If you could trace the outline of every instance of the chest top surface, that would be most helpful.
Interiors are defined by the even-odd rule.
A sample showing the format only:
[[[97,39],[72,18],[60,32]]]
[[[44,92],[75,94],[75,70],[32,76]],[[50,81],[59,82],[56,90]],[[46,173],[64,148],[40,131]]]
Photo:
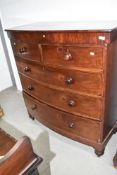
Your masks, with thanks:
[[[80,21],[76,22],[39,22],[25,25],[14,27],[7,30],[11,30],[30,31],[53,31],[64,30],[62,31],[71,30],[79,30],[77,31],[83,30],[88,31],[86,30],[95,31],[93,30],[99,31],[97,30],[101,31],[105,31],[109,32],[116,28],[117,26],[117,21]]]

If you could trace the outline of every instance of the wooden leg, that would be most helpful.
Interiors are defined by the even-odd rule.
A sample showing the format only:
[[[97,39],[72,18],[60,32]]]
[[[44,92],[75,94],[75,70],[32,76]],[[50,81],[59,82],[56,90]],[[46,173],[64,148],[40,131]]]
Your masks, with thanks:
[[[95,148],[95,154],[99,157],[103,155],[104,153],[105,148],[101,150],[96,150]]]
[[[117,151],[113,159],[113,164],[116,169],[117,167]]]
[[[29,117],[30,119],[34,120],[35,119],[28,111]]]
[[[112,135],[116,133],[117,131],[117,122],[116,122],[113,127],[109,132],[107,136],[106,137],[103,142],[98,142],[98,144],[94,147],[95,151],[95,154],[99,157],[103,155],[105,150],[105,147],[107,144]]]

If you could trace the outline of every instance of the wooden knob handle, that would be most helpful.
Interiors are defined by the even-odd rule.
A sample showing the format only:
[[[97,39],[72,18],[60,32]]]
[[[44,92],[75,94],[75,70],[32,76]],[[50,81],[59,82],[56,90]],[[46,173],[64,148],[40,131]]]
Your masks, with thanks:
[[[31,109],[33,110],[37,109],[37,107],[34,103],[34,105],[32,105]]]
[[[64,60],[68,61],[72,59],[72,56],[70,52],[69,48],[63,47],[58,47],[57,50],[57,52],[63,55],[64,59]]]
[[[70,100],[68,103],[69,106],[71,107],[75,106],[75,101],[74,100]]]
[[[30,68],[26,66],[24,69],[25,72],[29,72],[30,70]]]
[[[29,89],[30,91],[34,89],[33,88],[32,85],[29,85],[28,87],[28,91]]]
[[[73,84],[73,78],[71,77],[69,77],[65,79],[65,83],[68,85]]]
[[[19,49],[19,53],[22,54],[27,52],[27,48],[25,47]]]
[[[16,44],[14,41],[13,45],[15,46]]]
[[[76,125],[72,122],[70,123],[69,123],[68,127],[70,128],[74,128],[75,126]]]
[[[64,58],[67,62],[68,61],[72,59],[72,56],[70,52],[66,52]]]

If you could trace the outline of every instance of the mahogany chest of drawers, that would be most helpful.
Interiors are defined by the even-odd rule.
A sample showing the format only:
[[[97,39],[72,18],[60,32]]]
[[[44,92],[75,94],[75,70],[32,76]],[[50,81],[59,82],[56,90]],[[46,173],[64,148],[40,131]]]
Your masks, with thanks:
[[[117,89],[117,48],[117,29],[107,30],[60,30],[56,31],[30,30],[14,30],[16,29],[7,31],[10,38],[22,85],[24,98],[30,117],[35,118],[48,127],[55,131],[72,139],[91,146],[95,148],[95,152],[99,156],[103,154],[105,146],[110,137],[115,129],[116,116],[117,94],[115,93]]]

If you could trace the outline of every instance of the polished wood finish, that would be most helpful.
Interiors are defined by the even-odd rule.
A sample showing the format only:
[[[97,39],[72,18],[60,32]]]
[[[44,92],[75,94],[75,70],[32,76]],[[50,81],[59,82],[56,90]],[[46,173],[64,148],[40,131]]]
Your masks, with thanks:
[[[67,92],[64,90],[57,89],[50,87],[46,86],[24,76],[20,75],[20,76],[24,91],[28,93],[30,95],[36,98],[41,100],[43,102],[61,110],[72,113],[78,115],[83,115],[83,116],[95,119],[102,120],[103,113],[102,112],[102,100],[99,96],[99,98],[91,97],[84,95],[79,95],[72,93]]]
[[[49,106],[36,100],[25,93],[22,95],[24,95],[25,101],[28,108],[28,110],[32,116],[34,116],[40,121],[45,124],[52,129],[61,133],[64,135],[69,136],[69,132],[71,138],[77,140],[80,138],[84,138],[90,141],[90,142],[94,142],[98,141],[99,138],[100,122],[98,122],[88,119],[83,118],[79,116],[72,115],[61,111],[56,110],[56,109]]]
[[[103,75],[102,71],[98,70],[100,71],[93,70],[89,72],[88,71],[87,69],[82,70],[82,69],[77,70],[69,69],[66,70],[62,68],[63,69],[55,69],[51,67],[44,67],[38,64],[31,62],[22,61],[20,58],[16,57],[16,61],[19,72],[20,73],[25,75],[31,78],[47,84],[53,86],[53,85],[60,88],[64,88],[68,90],[66,91],[71,91],[77,93],[82,93],[100,96],[102,96],[104,92],[103,82]],[[54,85],[53,83],[54,81]],[[89,85],[90,83],[90,87]]]
[[[110,33],[105,31],[85,31],[80,30],[78,31],[17,31],[9,30],[8,34],[11,39],[14,40],[25,42],[39,43],[44,44],[59,44],[57,43],[64,44],[97,44],[102,45],[112,42],[110,41],[115,39],[112,34],[111,36]],[[106,38],[103,40],[102,40],[98,37],[102,36]]]
[[[117,116],[115,108],[117,101],[114,94],[117,87],[116,73],[117,43],[117,29],[111,30],[89,30],[67,31],[21,31],[9,30],[8,34],[10,38],[14,53],[19,73],[23,87],[24,97],[28,111],[31,117],[35,118],[50,128],[77,141],[93,146],[97,155],[100,156],[103,152],[108,141],[113,133]],[[24,42],[29,50],[28,54],[26,53]],[[19,44],[15,50],[14,48],[14,42]],[[32,51],[34,54],[31,55]]]
[[[0,128],[0,156],[4,155],[15,145],[16,141],[15,139],[6,133]]]
[[[45,64],[49,65],[62,66],[73,67],[93,68],[97,68],[95,69],[102,68],[103,66],[103,48],[101,47],[88,46],[79,45],[77,46],[68,46],[70,45],[63,46],[57,45],[59,46],[53,45],[43,45],[42,48],[44,63]]]
[[[17,142],[7,134],[4,131],[0,130],[0,136],[2,136],[1,140],[0,138],[0,143],[2,144],[0,148],[0,153],[5,153],[4,157],[0,160],[0,175],[4,175],[2,174],[9,175],[31,175],[35,174],[36,175],[36,171],[38,175],[37,168],[37,166],[41,163],[42,159],[33,152],[33,149],[29,138],[25,136],[20,139]],[[4,152],[3,150],[4,148]],[[10,144],[11,143],[13,144]],[[6,148],[7,147],[9,148]],[[7,151],[9,152],[6,152]]]
[[[20,42],[17,42],[13,41],[12,43],[12,47],[15,55],[21,57],[19,58],[24,58],[24,59],[36,61],[40,62],[41,58],[41,54],[37,44],[32,44]],[[37,52],[34,51],[37,50]]]

